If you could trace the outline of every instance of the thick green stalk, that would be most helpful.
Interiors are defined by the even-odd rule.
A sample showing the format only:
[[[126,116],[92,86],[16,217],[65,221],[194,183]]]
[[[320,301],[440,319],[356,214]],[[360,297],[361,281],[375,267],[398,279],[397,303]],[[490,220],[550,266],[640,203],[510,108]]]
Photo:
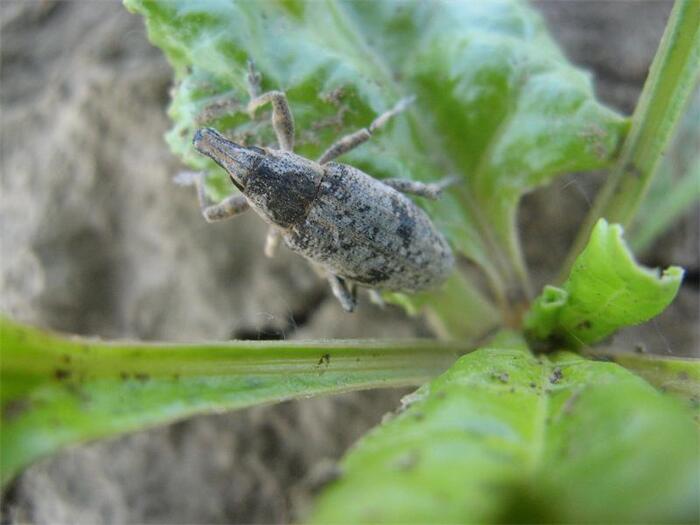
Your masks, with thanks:
[[[145,428],[173,421],[194,414],[217,412],[325,393],[336,393],[370,388],[420,385],[448,368],[459,355],[471,349],[467,342],[446,343],[429,340],[395,341],[236,342],[179,344],[130,342],[108,342],[92,339],[67,337],[11,322],[0,317],[0,379],[2,430],[0,437],[0,467],[3,484],[25,465],[68,444]]]
[[[560,280],[565,279],[575,259],[585,245],[595,223],[601,216],[610,222],[626,226],[631,222],[650,184],[657,172],[662,158],[697,83],[700,75],[700,0],[677,0],[674,6],[634,114],[630,130],[616,163],[579,233],[560,275]]]

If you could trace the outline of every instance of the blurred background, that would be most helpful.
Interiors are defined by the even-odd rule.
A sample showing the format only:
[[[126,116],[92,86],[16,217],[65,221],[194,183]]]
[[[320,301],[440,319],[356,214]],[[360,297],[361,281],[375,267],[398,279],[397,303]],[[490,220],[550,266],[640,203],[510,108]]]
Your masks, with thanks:
[[[175,186],[171,177],[184,168],[164,145],[171,72],[160,51],[147,43],[142,18],[129,14],[118,1],[1,0],[0,7],[0,152],[2,164],[0,199],[2,311],[17,319],[66,332],[113,338],[180,341],[198,339],[283,339],[431,336],[429,326],[420,318],[408,318],[397,308],[378,309],[365,300],[356,314],[345,314],[305,261],[283,248],[274,260],[262,256],[266,227],[254,213],[228,223],[208,225],[201,218],[192,190]],[[323,473],[358,437],[397,405],[405,390],[358,393],[252,409],[228,415],[199,417],[162,428],[71,449],[29,468],[2,496],[2,523],[287,523],[302,513]],[[593,72],[598,97],[628,115],[633,109],[672,6],[672,1],[534,2],[570,60]],[[653,322],[618,334],[614,345],[631,349],[638,345],[662,354],[697,355],[700,338],[698,206],[641,257],[653,266],[683,265],[689,273],[671,309]],[[525,198],[520,214],[527,257],[538,286],[555,274],[601,180],[602,174],[572,174]]]

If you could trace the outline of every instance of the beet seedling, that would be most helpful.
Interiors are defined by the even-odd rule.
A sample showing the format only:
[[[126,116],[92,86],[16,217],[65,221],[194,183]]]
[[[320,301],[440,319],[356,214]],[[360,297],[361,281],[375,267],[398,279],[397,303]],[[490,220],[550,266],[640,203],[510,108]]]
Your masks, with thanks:
[[[383,179],[410,175],[435,184],[446,174],[457,173],[460,182],[437,203],[420,201],[430,218],[420,239],[440,245],[422,252],[448,254],[432,224],[444,233],[454,253],[472,264],[457,265],[441,288],[415,296],[390,297],[414,310],[425,310],[437,331],[451,341],[238,342],[151,346],[68,339],[4,321],[2,470],[5,481],[26,464],[70,442],[131,430],[193,414],[350,389],[422,384],[396,415],[363,438],[342,462],[342,475],[323,490],[311,520],[325,522],[697,522],[700,487],[697,419],[700,394],[699,362],[628,354],[594,361],[595,345],[623,327],[643,322],[662,312],[678,292],[684,272],[676,266],[661,272],[638,265],[612,216],[625,226],[638,208],[700,71],[700,2],[677,1],[635,114],[630,120],[596,102],[589,77],[569,63],[546,33],[541,17],[520,1],[449,2],[432,11],[426,2],[286,2],[126,0],[129,8],[144,14],[152,41],[164,50],[175,70],[169,145],[191,168],[209,173],[198,193],[221,199],[230,192],[229,176],[244,194],[203,210],[213,220],[253,207],[297,250],[339,279],[372,286],[411,276],[439,282],[444,272],[399,272],[403,239],[394,215],[367,224],[388,225],[386,246],[399,253],[370,268],[391,274],[373,283],[364,261],[341,243],[358,239],[327,234],[346,220],[365,220],[356,207],[369,205],[368,213],[401,196],[383,183],[364,178],[330,160],[345,152],[354,167]],[[517,203],[522,195],[562,174],[612,168],[612,172],[560,280],[533,300],[517,227]],[[363,148],[351,149],[371,136],[372,127],[354,133],[405,93],[416,93],[415,111],[408,111]],[[278,90],[262,95],[244,82],[246,56],[255,58],[271,89],[284,89],[304,130],[293,154],[292,113]],[[228,175],[192,147],[191,138],[201,126],[202,110],[228,96],[227,113],[205,112],[219,132],[200,131],[195,145],[225,168]],[[266,126],[251,125],[245,102],[252,97],[250,108],[270,102],[279,151]],[[293,233],[312,216],[334,213],[327,230],[296,241]],[[342,189],[352,192],[357,206],[337,198]],[[353,304],[343,288],[338,294],[348,309]],[[338,133],[350,133],[324,152]],[[470,279],[479,270],[483,280]]]

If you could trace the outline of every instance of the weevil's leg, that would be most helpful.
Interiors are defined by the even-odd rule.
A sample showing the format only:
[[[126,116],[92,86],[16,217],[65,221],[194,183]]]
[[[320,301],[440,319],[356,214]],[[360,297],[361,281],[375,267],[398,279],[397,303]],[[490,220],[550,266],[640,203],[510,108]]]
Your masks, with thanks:
[[[456,177],[448,177],[435,183],[425,183],[414,181],[407,179],[386,179],[382,180],[383,183],[403,193],[408,193],[432,199],[438,199],[445,188],[456,183],[460,180]]]
[[[174,179],[176,183],[185,186],[195,184],[199,203],[202,214],[207,222],[212,222],[219,221],[231,218],[244,212],[249,209],[249,205],[243,194],[236,194],[229,197],[217,204],[211,205],[208,201],[204,185],[205,173],[182,172]]]
[[[286,151],[293,151],[294,141],[294,121],[285,93],[278,91],[271,91],[258,95],[260,87],[260,74],[256,72],[253,62],[249,60],[248,65],[249,72],[247,76],[251,98],[247,108],[250,115],[253,116],[257,108],[267,103],[271,103],[272,107],[272,122],[280,148]]]
[[[351,312],[355,309],[356,303],[352,293],[348,289],[345,280],[333,274],[329,274],[327,278],[334,296],[339,300],[343,309],[348,312]]]
[[[386,304],[383,298],[379,292],[375,289],[369,289],[368,294],[371,302],[376,305],[381,309],[384,310],[386,306]]]
[[[267,233],[265,244],[264,252],[266,256],[270,258],[274,257],[281,235],[280,231],[277,228],[270,226]]]
[[[232,218],[248,210],[249,209],[249,205],[245,197],[241,194],[235,194],[214,205],[207,206],[202,209],[202,214],[207,222],[215,222]]]
[[[363,128],[353,133],[344,136],[330,146],[321,156],[318,160],[319,164],[324,164],[348,152],[367,141],[377,129],[383,126],[393,117],[407,108],[413,101],[416,98],[412,96],[400,100],[392,109],[387,111],[376,118],[367,128]]]
[[[248,70],[246,78],[248,87],[249,97],[250,99],[254,99],[260,95],[261,74],[256,70],[254,62],[251,58],[247,62],[247,68]]]

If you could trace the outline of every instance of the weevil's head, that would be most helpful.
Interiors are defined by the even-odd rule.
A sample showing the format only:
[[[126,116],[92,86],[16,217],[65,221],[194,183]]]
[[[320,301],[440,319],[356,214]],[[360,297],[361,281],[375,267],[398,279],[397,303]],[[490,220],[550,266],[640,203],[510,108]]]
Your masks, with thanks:
[[[255,210],[268,222],[284,228],[297,224],[304,219],[315,197],[323,172],[318,165],[304,158],[289,152],[242,146],[227,139],[213,129],[205,128],[196,131],[193,142],[195,149],[213,160],[228,172],[233,183],[246,197]]]
[[[247,148],[227,139],[215,130],[208,128],[203,128],[196,131],[193,140],[193,145],[198,152],[209,157],[226,170],[230,177],[232,182],[243,193],[251,173],[256,169],[266,154],[263,149],[255,147]]]

